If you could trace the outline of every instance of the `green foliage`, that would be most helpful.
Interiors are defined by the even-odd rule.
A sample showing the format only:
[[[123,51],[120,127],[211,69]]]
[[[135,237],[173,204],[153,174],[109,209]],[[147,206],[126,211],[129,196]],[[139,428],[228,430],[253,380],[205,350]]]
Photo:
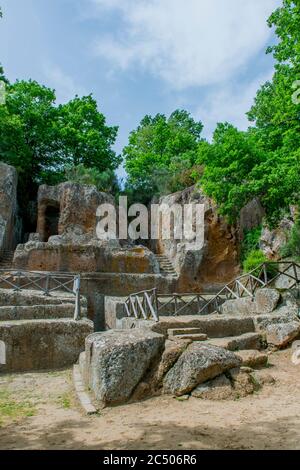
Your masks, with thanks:
[[[108,192],[115,192],[117,187],[117,182],[116,177],[113,171],[109,170],[101,172],[96,168],[87,168],[82,164],[75,166],[67,166],[65,173],[65,179],[77,183],[96,186],[99,191]]]
[[[159,114],[154,117],[145,116],[136,130],[130,133],[129,144],[123,149],[123,156],[125,160],[125,167],[128,173],[128,179],[127,186],[128,190],[136,194],[140,201],[149,201],[154,194],[161,194],[166,191],[184,189],[186,182],[193,184],[194,180],[192,176],[197,155],[197,149],[203,127],[201,122],[195,122],[188,112],[177,110],[169,117]]]
[[[111,147],[115,140],[118,128],[106,126],[105,117],[98,111],[96,101],[90,96],[81,98],[77,97],[68,103],[55,106],[56,92],[31,80],[27,81],[19,81],[7,86],[6,104],[0,107],[0,156],[1,160],[16,167],[20,175],[21,187],[31,189],[37,184],[62,181],[65,167],[70,164],[74,165],[83,164],[87,167],[92,167],[101,172],[115,169],[118,165],[120,158],[116,156]],[[28,193],[25,189],[24,194]]]
[[[281,253],[283,257],[291,257],[299,262],[300,258],[300,219],[298,218],[294,226],[291,231],[289,239],[287,243],[283,248]]]
[[[204,141],[199,145],[197,163],[204,165],[204,173],[201,179],[201,185],[205,192],[217,202],[220,208],[220,213],[227,216],[231,222],[237,219],[241,209],[253,196],[253,182],[255,185],[255,178],[253,174],[254,169],[263,161],[265,156],[255,144],[255,140],[252,134],[239,131],[229,123],[219,124],[218,125],[214,134],[212,145]]]
[[[271,15],[268,22],[270,27],[274,26],[279,42],[266,51],[272,53],[276,61],[273,79],[263,85],[257,94],[253,105],[248,114],[249,119],[256,125],[245,132],[240,132],[228,123],[219,124],[215,132],[212,144],[205,142],[199,144],[198,163],[205,165],[204,175],[200,182],[208,195],[214,198],[220,207],[220,212],[233,221],[237,220],[241,207],[255,197],[259,198],[265,209],[269,224],[275,226],[290,205],[299,203],[300,171],[300,105],[291,100],[296,87],[295,82],[300,79],[300,0],[284,0],[282,6]]]
[[[8,390],[0,390],[0,428],[4,424],[19,420],[24,417],[34,416],[35,412],[35,407],[28,401],[17,401]]]
[[[258,227],[251,230],[245,230],[244,235],[241,246],[241,261],[243,264],[246,259],[247,259],[249,254],[255,251],[259,250],[259,242],[262,230],[261,226]]]
[[[115,154],[111,147],[115,142],[117,135],[118,127],[107,127],[104,115],[98,111],[97,103],[91,95],[80,98],[77,97],[65,104],[61,105],[57,108],[58,119],[54,123],[58,139],[59,154],[64,164],[71,164],[75,165],[83,164],[88,168],[95,168],[101,172],[111,169],[112,170],[117,168],[120,162],[120,157]]]
[[[263,263],[267,261],[266,257],[265,256],[261,250],[257,249],[249,252],[243,262],[243,270],[246,274],[252,271],[256,268]]]

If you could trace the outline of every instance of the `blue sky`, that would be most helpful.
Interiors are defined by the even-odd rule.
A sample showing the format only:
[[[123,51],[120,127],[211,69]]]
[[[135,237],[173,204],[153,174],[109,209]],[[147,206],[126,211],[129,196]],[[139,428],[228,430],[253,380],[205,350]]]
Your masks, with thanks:
[[[63,102],[70,99],[76,94],[82,95],[92,93],[97,100],[101,111],[106,115],[108,123],[120,126],[116,149],[119,153],[128,140],[128,133],[136,127],[145,114],[163,113],[168,115],[177,108],[187,109],[194,117],[204,123],[204,135],[209,139],[217,122],[228,120],[244,130],[248,125],[245,113],[250,107],[258,87],[273,75],[273,57],[265,55],[265,49],[274,39],[273,31],[268,28],[266,21],[271,12],[281,4],[280,0],[12,0],[0,0],[4,15],[0,25],[0,60],[10,80],[32,78],[56,90],[58,101]]]

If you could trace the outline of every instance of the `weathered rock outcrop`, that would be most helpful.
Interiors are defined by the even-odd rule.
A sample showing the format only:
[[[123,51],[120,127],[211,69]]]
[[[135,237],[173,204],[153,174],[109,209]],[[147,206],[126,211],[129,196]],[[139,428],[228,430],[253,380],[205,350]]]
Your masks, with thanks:
[[[247,297],[225,301],[221,308],[223,314],[255,315],[266,314],[273,312],[277,307],[281,298],[281,296],[278,290],[269,288],[264,288],[257,290],[253,299],[251,297]]]
[[[251,201],[241,210],[239,219],[239,223],[240,237],[243,237],[244,231],[247,230],[251,230],[261,225],[265,216],[265,211],[258,198],[256,198]]]
[[[165,340],[163,336],[152,332],[148,329],[136,329],[134,330],[112,330],[102,333],[96,333],[89,336],[86,340],[85,368],[86,372],[85,374],[88,384],[96,399],[104,405],[109,405],[120,404],[128,401],[137,385],[138,385],[152,364],[162,353]]]
[[[18,246],[14,257],[14,264],[15,268],[44,271],[87,272],[127,273],[150,273],[155,274],[159,272],[159,265],[153,253],[144,246],[129,246],[121,247],[120,243],[110,235],[106,240],[97,239],[97,208],[102,204],[109,204],[115,206],[113,196],[98,191],[96,187],[67,182],[54,186],[40,186],[38,194],[38,210],[37,233],[30,235],[29,240],[26,244]]]
[[[165,393],[171,393],[177,396],[183,395],[190,392],[200,384],[214,378],[228,370],[240,366],[241,360],[233,353],[222,348],[210,345],[204,345],[199,342],[195,342],[190,345],[182,354],[174,366],[169,370],[164,379],[164,389]]]
[[[300,335],[300,322],[294,321],[293,322],[268,325],[266,329],[267,335],[267,340],[268,344],[272,345],[278,348],[284,348]]]
[[[72,241],[76,244],[83,237],[82,241],[87,241],[91,238],[96,238],[96,212],[99,205],[108,203],[114,205],[114,200],[112,196],[106,193],[99,192],[94,186],[83,185],[71,182],[67,182],[54,186],[43,185],[39,187],[38,196],[38,211],[37,232],[39,233],[41,241],[47,242],[49,238],[54,235],[62,235],[66,242]],[[57,242],[61,241],[58,238]]]
[[[292,228],[294,226],[296,213],[295,211],[295,207],[291,206],[290,209],[290,214],[283,218],[275,229],[270,229],[266,226],[263,227],[262,233],[260,239],[260,248],[269,260],[277,260],[281,258],[281,250],[287,242]]]
[[[17,173],[15,168],[0,162],[0,258],[2,250],[10,250],[14,248],[16,243],[19,241],[19,222],[17,216]]]
[[[204,239],[199,244],[196,238],[177,240],[173,237],[169,240],[165,240],[161,237],[156,243],[156,251],[167,256],[173,263],[177,272],[180,274],[179,285],[179,290],[187,292],[197,289],[197,291],[217,288],[221,285],[230,281],[237,275],[239,270],[238,251],[238,238],[236,230],[231,226],[227,224],[225,220],[217,214],[217,209],[214,203],[199,190],[194,187],[161,198],[159,204],[163,205],[167,208],[176,204],[182,207],[186,204],[194,203],[203,205],[205,214],[204,219]],[[196,221],[194,213],[193,222],[193,227],[195,229]]]

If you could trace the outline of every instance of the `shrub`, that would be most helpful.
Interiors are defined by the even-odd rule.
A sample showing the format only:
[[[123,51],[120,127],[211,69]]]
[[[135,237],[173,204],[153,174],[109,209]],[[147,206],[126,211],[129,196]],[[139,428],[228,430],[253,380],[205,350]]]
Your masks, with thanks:
[[[244,236],[241,247],[241,263],[243,264],[244,262],[247,258],[250,253],[259,250],[259,240],[261,235],[262,229],[261,225],[258,227],[251,230],[245,230],[244,235]]]
[[[99,191],[106,192],[112,192],[117,189],[117,185],[118,187],[116,176],[112,170],[108,170],[104,172],[100,172],[97,168],[87,168],[82,164],[75,166],[67,166],[65,173],[65,178],[69,181],[82,184],[89,185],[94,185]]]
[[[245,273],[247,273],[253,270],[263,263],[267,261],[268,261],[264,254],[261,250],[257,249],[249,252],[244,260],[243,265],[243,269]]]

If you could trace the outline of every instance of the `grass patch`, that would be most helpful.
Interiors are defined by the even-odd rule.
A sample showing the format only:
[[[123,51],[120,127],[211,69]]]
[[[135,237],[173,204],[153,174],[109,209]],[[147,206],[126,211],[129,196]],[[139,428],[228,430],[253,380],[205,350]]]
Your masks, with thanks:
[[[0,393],[0,427],[7,423],[13,421],[13,422],[25,417],[29,417],[34,415],[36,410],[34,406],[28,401],[18,401],[13,398],[11,393],[7,390],[2,390]]]
[[[64,393],[64,394],[59,396],[57,401],[58,405],[62,408],[67,409],[71,408],[72,404],[72,398],[70,393]]]

